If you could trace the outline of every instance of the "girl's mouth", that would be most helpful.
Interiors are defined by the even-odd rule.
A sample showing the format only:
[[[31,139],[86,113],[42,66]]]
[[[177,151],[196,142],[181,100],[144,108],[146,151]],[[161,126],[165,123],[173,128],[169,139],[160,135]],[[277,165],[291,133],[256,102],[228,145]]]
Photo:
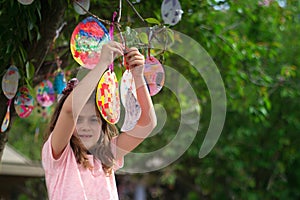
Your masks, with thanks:
[[[81,138],[91,138],[93,136],[91,135],[84,135],[82,134],[78,136]]]

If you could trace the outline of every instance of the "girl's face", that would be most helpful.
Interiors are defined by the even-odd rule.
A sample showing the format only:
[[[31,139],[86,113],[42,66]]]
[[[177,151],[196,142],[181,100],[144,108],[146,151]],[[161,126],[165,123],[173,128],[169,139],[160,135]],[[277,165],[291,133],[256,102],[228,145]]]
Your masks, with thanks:
[[[89,149],[94,145],[96,144],[100,137],[102,124],[101,120],[97,117],[95,109],[95,105],[92,103],[87,103],[83,108],[78,118],[76,126],[76,131],[77,135],[81,140],[87,149]]]

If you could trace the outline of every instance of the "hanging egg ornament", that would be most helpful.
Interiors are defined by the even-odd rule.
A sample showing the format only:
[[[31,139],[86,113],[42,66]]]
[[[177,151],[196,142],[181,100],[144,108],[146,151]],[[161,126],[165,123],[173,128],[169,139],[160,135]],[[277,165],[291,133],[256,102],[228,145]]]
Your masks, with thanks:
[[[16,112],[17,113],[19,117],[24,118],[28,117],[32,112],[34,108],[34,99],[30,94],[29,89],[24,86],[22,87],[21,87],[16,95],[14,102],[14,105]]]
[[[37,86],[36,91],[37,95],[36,98],[39,104],[44,107],[48,107],[52,105],[54,102],[56,98],[55,99],[55,94],[52,83],[48,80],[44,80]]]
[[[90,5],[90,0],[74,0],[73,3],[74,10],[80,15],[85,15],[86,13],[85,9],[86,10],[89,11]],[[83,10],[81,7],[81,6],[84,8]],[[82,6],[77,5],[79,4]]]
[[[72,34],[70,41],[70,46],[72,55],[75,61],[80,65],[88,69],[92,69],[99,63],[100,55],[103,44],[107,43],[110,39],[109,33],[105,27],[100,21],[93,17],[87,17],[81,22],[77,25]]]
[[[59,72],[58,72],[54,79],[53,86],[54,90],[57,94],[61,94],[63,90],[66,86],[66,82],[65,78],[64,73],[65,72],[61,71]]]
[[[117,123],[119,119],[120,115],[120,100],[118,86],[118,82],[116,76],[114,72],[110,70],[107,70],[102,76],[97,86],[96,95],[96,104],[102,116],[108,123],[113,124]]]
[[[36,100],[34,103],[34,115],[38,116],[40,119],[45,121],[49,116],[51,112],[51,107],[44,107],[40,105]]]
[[[122,76],[120,83],[120,93],[121,101],[124,107],[125,107],[126,103],[126,97],[129,89],[131,89],[132,92],[135,98],[137,98],[135,83],[131,72],[129,71],[131,70],[125,70],[125,71]]]
[[[32,4],[34,0],[18,0],[18,2],[24,5],[28,5]]]
[[[121,131],[124,132],[129,131],[133,129],[137,123],[141,115],[141,108],[139,103],[137,99],[134,95],[134,94],[130,87],[127,91],[126,97],[125,110],[125,117],[124,122],[121,128]]]
[[[15,96],[18,89],[18,82],[20,77],[19,72],[17,67],[13,65],[11,65],[8,69],[6,73],[4,75],[2,79],[2,89],[4,94],[8,99],[12,99]]]
[[[144,76],[151,96],[153,96],[157,94],[162,88],[164,84],[165,76],[165,74],[164,69],[162,65],[155,57],[151,56],[149,57],[147,57],[145,61]]]
[[[163,20],[165,24],[174,25],[176,25],[181,19],[183,12],[181,8],[180,2],[177,0],[164,0],[161,6],[161,13]]]
[[[4,117],[1,127],[1,132],[5,132],[7,129],[9,125],[10,121],[10,108],[12,100],[16,94],[18,88],[19,74],[17,66],[11,65],[8,69],[4,75],[2,79],[2,90],[5,96],[9,99],[7,109],[7,111]]]

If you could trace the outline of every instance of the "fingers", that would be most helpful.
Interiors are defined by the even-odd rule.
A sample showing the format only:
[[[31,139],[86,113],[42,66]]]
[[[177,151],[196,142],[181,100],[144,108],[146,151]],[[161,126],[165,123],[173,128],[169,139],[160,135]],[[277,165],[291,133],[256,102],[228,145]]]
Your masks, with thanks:
[[[124,53],[125,59],[126,57],[127,67],[128,65],[131,69],[132,68],[136,66],[143,65],[145,61],[145,59],[143,55],[139,52],[137,48],[133,47],[133,48],[126,49],[128,50]]]
[[[112,63],[114,59],[118,56],[124,55],[123,54],[123,52],[124,46],[120,43],[113,41],[109,41],[109,42],[103,45],[102,47],[100,61],[105,61],[109,63]]]
[[[123,52],[124,46],[120,43],[113,41],[112,41],[108,42],[109,43],[103,45],[103,49],[107,49],[107,50],[116,54],[123,55]]]
[[[144,64],[144,60],[133,60],[135,61],[128,62],[128,64],[129,68],[133,68],[137,66],[143,65]]]
[[[120,43],[114,41],[110,41],[102,46],[101,55],[102,58],[105,59],[109,60],[109,62],[113,62],[114,59],[118,56],[124,55],[126,61],[126,65],[130,68],[135,68],[133,67],[144,65],[145,61],[145,60],[144,56],[140,53],[138,49],[134,47],[130,48],[127,48],[124,52],[125,46]]]
[[[125,55],[127,60],[130,60],[132,57],[140,54],[141,55],[137,48],[136,48],[133,47],[128,49],[124,52],[124,56]]]

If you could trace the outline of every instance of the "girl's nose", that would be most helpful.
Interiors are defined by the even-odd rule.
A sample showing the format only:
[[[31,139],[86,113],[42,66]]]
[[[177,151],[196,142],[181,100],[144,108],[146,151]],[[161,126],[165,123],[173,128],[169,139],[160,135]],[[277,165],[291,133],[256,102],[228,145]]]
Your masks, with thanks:
[[[91,129],[90,125],[88,121],[89,120],[85,120],[81,123],[80,124],[78,128],[81,130],[86,131]]]

